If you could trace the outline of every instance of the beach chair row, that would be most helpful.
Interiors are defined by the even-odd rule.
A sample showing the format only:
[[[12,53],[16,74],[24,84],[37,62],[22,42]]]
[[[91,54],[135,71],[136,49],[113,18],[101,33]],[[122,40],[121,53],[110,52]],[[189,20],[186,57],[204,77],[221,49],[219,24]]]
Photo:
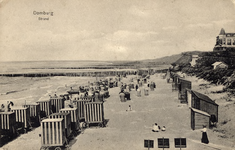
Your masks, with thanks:
[[[66,146],[71,138],[71,137],[76,136],[78,131],[82,128],[80,126],[81,120],[80,116],[78,109],[80,109],[76,107],[74,108],[66,108],[60,109],[59,113],[54,113],[48,116],[48,119],[44,119],[41,123],[42,132],[41,137],[41,145],[42,145],[41,149],[45,149],[49,147],[55,147],[55,149],[60,149],[60,147]],[[89,127],[90,124],[94,123],[98,123],[99,126],[102,127],[104,126],[104,115],[103,102],[88,102],[83,104],[84,112],[84,118],[83,127]],[[83,105],[82,104],[82,103],[77,102],[77,104]]]

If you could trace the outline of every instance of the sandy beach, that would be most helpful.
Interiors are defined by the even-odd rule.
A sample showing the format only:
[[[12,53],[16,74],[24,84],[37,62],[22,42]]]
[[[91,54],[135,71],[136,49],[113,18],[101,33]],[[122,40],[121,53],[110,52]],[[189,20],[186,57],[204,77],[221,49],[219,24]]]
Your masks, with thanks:
[[[135,89],[131,91],[131,100],[126,102],[120,102],[118,94],[120,89],[119,87],[109,89],[110,97],[105,100],[104,107],[105,119],[108,119],[107,127],[101,128],[97,127],[86,128],[83,133],[74,138],[69,144],[71,150],[75,150],[79,149],[84,150],[96,150],[98,149],[109,150],[113,149],[118,150],[144,150],[144,140],[147,139],[154,140],[154,149],[163,149],[158,147],[157,138],[169,138],[170,142],[170,149],[176,149],[174,143],[174,138],[187,138],[187,148],[183,148],[186,150],[199,150],[203,149],[210,150],[218,149],[225,150],[231,150],[235,148],[234,137],[227,133],[215,132],[215,129],[208,129],[207,133],[209,138],[210,144],[201,144],[201,130],[192,130],[190,127],[190,110],[186,104],[181,104],[178,98],[178,94],[176,91],[172,92],[171,85],[168,83],[158,75],[151,75],[150,80],[156,82],[156,89],[153,91],[149,91],[149,96],[144,96],[142,90],[142,96],[137,98]],[[16,105],[21,105],[30,102],[34,102],[40,99],[49,99],[48,95],[56,93],[65,93],[71,86],[75,88],[81,85],[86,85],[88,81],[94,81],[96,78],[88,77],[67,77],[35,78],[26,78],[19,77],[15,78],[6,78],[2,84],[1,89],[0,103],[5,103],[9,100],[13,101]],[[1,149],[16,150],[37,150],[41,147],[39,134],[41,133],[41,129],[39,126],[26,134],[22,134],[16,139],[6,144]],[[234,131],[234,120],[229,122],[226,126],[220,125],[221,121],[228,118],[227,111],[231,111],[232,108],[226,110],[224,106],[219,106],[219,121],[217,130]],[[212,99],[216,97],[216,102],[220,105],[225,105],[232,102],[225,103],[223,99],[227,93],[218,95],[210,92],[214,90],[212,86],[206,90]],[[198,85],[205,82],[192,77],[187,77],[194,83],[192,88],[204,93],[204,87]],[[152,125],[157,122],[161,127],[166,125],[166,131],[152,132]],[[123,79],[123,82],[127,82],[132,76],[128,76],[128,78]],[[132,108],[132,111],[127,110],[130,104]]]

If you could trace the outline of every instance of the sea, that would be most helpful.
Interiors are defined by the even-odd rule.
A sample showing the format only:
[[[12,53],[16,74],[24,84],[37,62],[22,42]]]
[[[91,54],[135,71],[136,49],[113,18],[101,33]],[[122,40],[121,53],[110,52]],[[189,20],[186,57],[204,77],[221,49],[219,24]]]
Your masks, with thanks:
[[[29,73],[36,73],[43,72],[41,73],[48,72],[71,72],[78,71],[78,69],[73,69],[71,68],[84,67],[88,67],[103,66],[112,65],[112,63],[111,62],[99,61],[10,61],[8,62],[0,62],[0,74],[6,74]],[[84,69],[79,69],[79,71],[87,71],[87,69],[83,70]]]

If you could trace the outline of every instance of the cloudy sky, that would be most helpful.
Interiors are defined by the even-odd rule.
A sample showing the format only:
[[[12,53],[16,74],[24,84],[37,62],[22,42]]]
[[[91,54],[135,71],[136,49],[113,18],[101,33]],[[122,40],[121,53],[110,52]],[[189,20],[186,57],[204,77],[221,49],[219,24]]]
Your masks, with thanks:
[[[208,51],[212,51],[215,44],[215,40],[221,29],[224,28],[226,32],[235,32],[235,0],[39,0],[0,0],[0,61],[7,61],[69,60],[130,60],[151,59],[193,50]],[[49,15],[36,15],[35,12],[44,12],[53,12],[53,16]],[[38,17],[45,18],[49,18],[49,20],[39,20]]]

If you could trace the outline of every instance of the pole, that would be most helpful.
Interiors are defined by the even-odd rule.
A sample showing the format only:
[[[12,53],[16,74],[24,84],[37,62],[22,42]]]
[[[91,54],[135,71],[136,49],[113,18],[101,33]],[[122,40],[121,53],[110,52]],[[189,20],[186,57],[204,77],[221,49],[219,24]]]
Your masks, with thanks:
[[[150,147],[149,149],[150,145],[150,140],[148,140],[148,150],[150,150]]]
[[[180,139],[180,150],[181,150],[181,137]]]
[[[164,145],[165,147],[164,142],[164,136],[163,139],[163,150],[164,150]]]

